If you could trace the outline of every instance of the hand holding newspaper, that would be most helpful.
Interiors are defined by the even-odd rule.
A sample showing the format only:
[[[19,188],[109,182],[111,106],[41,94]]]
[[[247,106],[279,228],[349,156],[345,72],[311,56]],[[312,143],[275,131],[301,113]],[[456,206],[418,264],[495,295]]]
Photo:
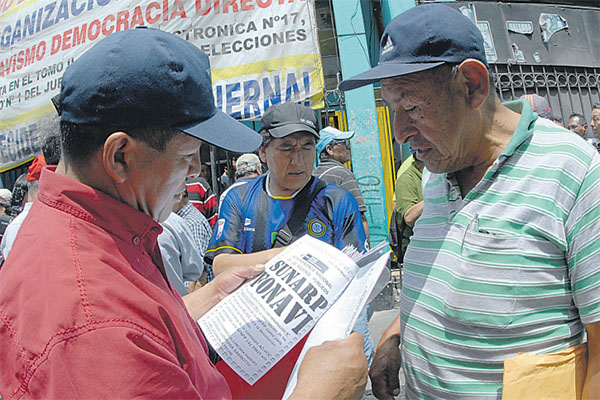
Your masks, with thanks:
[[[288,384],[286,395],[293,390],[298,366],[308,348],[320,344],[325,340],[342,339],[349,335],[358,315],[369,299],[375,296],[389,280],[389,273],[386,267],[389,253],[385,242],[363,255],[358,254],[354,249],[339,250],[328,244],[305,235],[287,248],[265,265],[265,272],[246,283],[203,316],[198,322],[208,341],[225,362],[241,377],[252,386],[308,333],[312,330]],[[313,329],[321,318],[317,328]]]

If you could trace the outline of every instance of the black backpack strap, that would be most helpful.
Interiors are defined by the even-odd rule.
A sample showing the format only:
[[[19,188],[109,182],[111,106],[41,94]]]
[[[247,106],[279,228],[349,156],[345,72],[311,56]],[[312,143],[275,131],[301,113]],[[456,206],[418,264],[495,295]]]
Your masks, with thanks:
[[[275,239],[273,243],[272,248],[287,246],[291,243],[294,235],[301,227],[307,215],[315,196],[328,185],[322,180],[318,180],[313,190],[311,192],[311,188],[314,178],[313,176],[311,179],[300,192],[295,199],[294,204],[294,209],[290,218],[284,227],[278,231]]]

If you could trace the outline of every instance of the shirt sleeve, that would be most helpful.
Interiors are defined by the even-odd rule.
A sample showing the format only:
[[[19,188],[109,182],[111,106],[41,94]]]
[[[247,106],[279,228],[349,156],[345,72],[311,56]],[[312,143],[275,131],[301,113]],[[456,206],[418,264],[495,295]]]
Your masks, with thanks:
[[[583,180],[573,206],[570,211],[565,226],[568,246],[567,259],[570,271],[570,280],[574,301],[583,323],[587,324],[600,321],[600,240],[596,239],[600,236],[600,155],[594,151],[591,164]]]
[[[213,232],[210,225],[204,216],[198,219],[201,221],[199,225],[201,233],[200,236],[200,254],[203,259],[208,248],[210,241]]]
[[[205,262],[211,265],[216,255],[221,254],[239,254],[243,253],[240,245],[242,238],[242,229],[241,200],[236,190],[230,190],[223,200],[217,222],[209,245],[204,258]]]
[[[358,251],[363,251],[367,249],[368,245],[362,221],[356,200],[349,192],[345,192],[340,199],[333,207],[334,211],[335,241],[335,247],[342,249],[348,245],[352,245],[356,247]]]
[[[189,293],[188,292],[185,282],[197,280],[202,273],[204,267],[203,260],[197,248],[190,230],[182,219],[181,223],[174,222],[176,215],[172,214],[169,218],[163,225],[164,230],[159,236],[158,241],[166,273],[170,283],[178,292],[182,296]]]
[[[34,371],[29,386],[30,395],[35,398],[80,398],[85,399],[100,398],[115,399],[138,398],[183,399],[202,399],[203,397],[196,389],[177,359],[176,355],[165,346],[154,340],[146,332],[126,327],[107,327],[94,330],[77,335],[54,345],[48,356]],[[73,368],[73,364],[82,365],[82,360],[89,360],[88,367]]]

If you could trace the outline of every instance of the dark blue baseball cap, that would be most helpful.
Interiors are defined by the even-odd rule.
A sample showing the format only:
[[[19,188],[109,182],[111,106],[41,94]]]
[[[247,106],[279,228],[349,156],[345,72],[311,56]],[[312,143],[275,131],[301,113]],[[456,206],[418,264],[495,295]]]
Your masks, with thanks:
[[[380,60],[378,65],[365,72],[339,83],[339,90],[346,91],[377,82],[382,79],[415,73],[436,67],[446,63],[459,63],[469,58],[476,59],[482,62],[489,68],[486,59],[483,38],[478,28],[465,16],[453,8],[442,4],[426,4],[411,8],[394,18],[385,29],[380,42]]]
[[[250,152],[258,148],[262,140],[260,135],[216,108],[214,104],[209,57],[197,47],[176,35],[155,29],[137,28],[112,34],[100,41],[69,66],[63,75],[61,92],[57,99],[53,99],[62,121],[84,125],[103,125],[125,130],[129,128],[175,128],[197,138],[230,151],[239,152]]]

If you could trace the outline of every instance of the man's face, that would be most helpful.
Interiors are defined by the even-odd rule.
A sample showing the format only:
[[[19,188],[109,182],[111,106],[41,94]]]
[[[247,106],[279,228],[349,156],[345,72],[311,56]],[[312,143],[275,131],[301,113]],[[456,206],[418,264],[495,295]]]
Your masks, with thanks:
[[[600,139],[600,109],[598,108],[592,110],[592,116],[590,124],[592,132],[595,138],[596,138]]]
[[[314,135],[307,132],[298,132],[285,137],[273,139],[266,148],[260,147],[259,151],[262,161],[267,163],[268,168],[270,172],[270,189],[273,195],[280,196],[289,196],[306,185],[306,183],[310,180],[316,154],[315,146],[316,142]]]
[[[350,147],[348,140],[333,140],[327,147],[329,153],[329,157],[343,164],[351,160]]]
[[[464,99],[452,95],[449,82],[446,88],[442,88],[440,84],[434,84],[431,78],[425,73],[421,72],[393,78],[382,80],[382,97],[395,110],[394,128],[396,140],[400,143],[410,143],[410,147],[416,151],[418,158],[422,161],[429,171],[437,173],[458,171],[473,166],[481,138],[476,136],[476,130],[466,128],[466,105]]]
[[[582,126],[580,117],[576,116],[574,116],[569,119],[568,124],[568,129],[573,132],[583,137],[585,134],[587,129],[587,125],[583,125]]]
[[[211,173],[210,166],[205,164],[202,164],[201,166],[200,173],[200,177],[201,177],[206,180],[210,183],[210,179]]]
[[[187,176],[197,175],[200,169],[199,150],[201,144],[200,140],[186,134],[179,134],[168,142],[165,151],[161,152],[141,142],[140,154],[138,167],[132,172],[131,181],[131,186],[137,200],[137,209],[151,216],[158,222],[166,220],[173,208],[175,198],[185,187],[185,180]]]

